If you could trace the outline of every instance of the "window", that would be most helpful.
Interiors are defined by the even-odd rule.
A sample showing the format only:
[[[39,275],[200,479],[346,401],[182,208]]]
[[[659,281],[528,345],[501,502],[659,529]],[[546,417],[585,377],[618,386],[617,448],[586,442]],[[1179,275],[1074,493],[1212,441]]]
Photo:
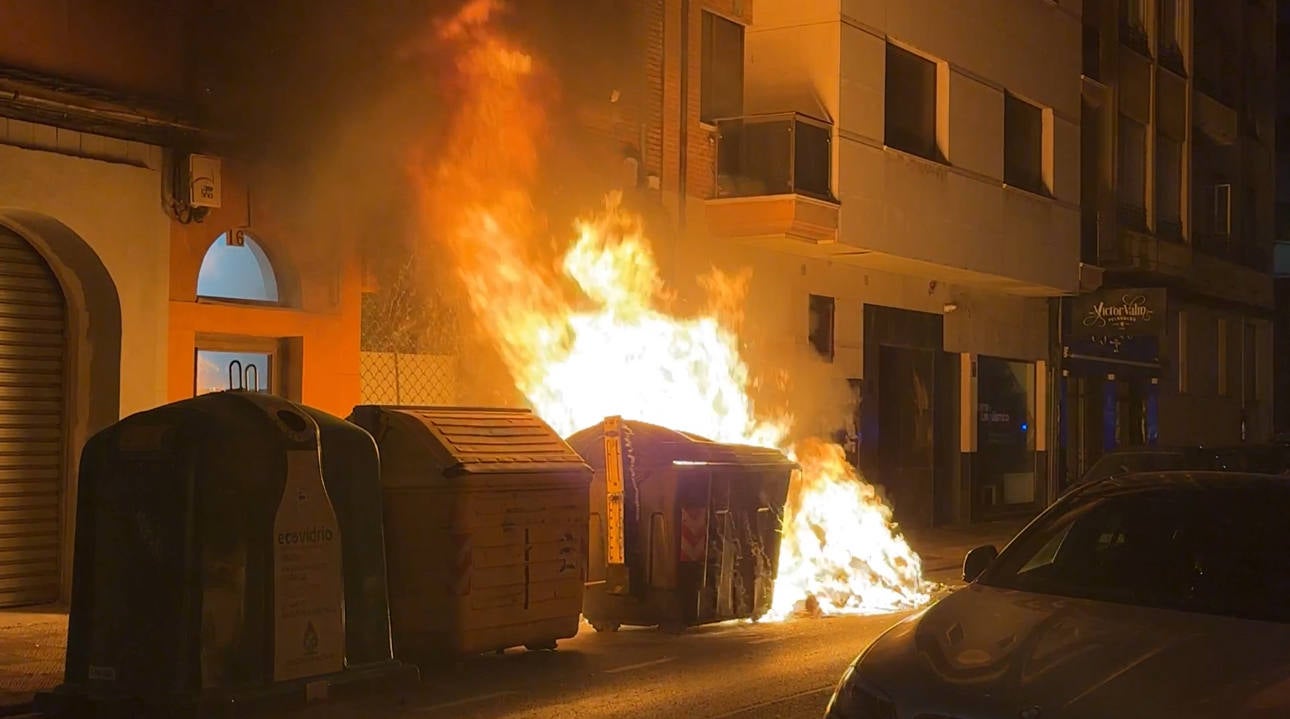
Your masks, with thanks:
[[[1124,115],[1120,114],[1117,143],[1118,199],[1127,223],[1142,230],[1145,226],[1146,132],[1143,125]]]
[[[1178,392],[1184,394],[1189,391],[1189,345],[1187,312],[1179,311],[1177,317],[1177,355],[1176,362],[1178,382]]]
[[[274,392],[272,377],[274,352],[266,352],[206,350],[198,348],[196,352],[195,380],[194,395],[198,395],[232,389],[244,389],[269,393]]]
[[[1156,170],[1156,192],[1157,234],[1166,239],[1174,240],[1181,239],[1181,198],[1182,152],[1180,143],[1160,133],[1157,137]]]
[[[1099,28],[1094,24],[1089,24],[1086,20],[1082,30],[1082,71],[1085,76],[1095,80],[1101,80],[1100,65],[1100,35]]]
[[[1228,320],[1220,317],[1217,322],[1217,391],[1220,396],[1228,396],[1230,391],[1229,382],[1229,327]]]
[[[1177,52],[1181,47],[1181,15],[1180,0],[1160,0],[1159,5],[1160,13],[1159,17],[1160,43],[1162,50],[1170,50]]]
[[[889,44],[886,49],[885,90],[885,145],[930,159],[940,159],[936,135],[937,107],[937,75],[935,63],[913,53]]]
[[[1144,0],[1120,0],[1121,24],[1126,27],[1141,31],[1146,28]]]
[[[1205,188],[1201,197],[1201,219],[1204,233],[1213,236],[1227,238],[1231,233],[1231,184],[1216,184]]]
[[[743,76],[744,30],[742,25],[705,11],[702,15],[700,106],[701,121],[713,124],[718,119],[743,115]]]
[[[1290,608],[1283,599],[1290,586],[1290,557],[1283,549],[1290,540],[1290,524],[1283,520],[1290,507],[1290,488],[1283,484],[1238,481],[1184,486],[1125,480],[1123,490],[1092,488],[1072,498],[1057,511],[1046,513],[1013,541],[979,580],[980,584],[1029,592],[1264,621],[1290,622]]]
[[[193,388],[194,396],[212,392],[239,389],[273,394],[296,401],[300,400],[301,359],[303,355],[303,342],[301,337],[265,337],[200,333],[195,337]]]
[[[1252,323],[1245,323],[1243,339],[1243,369],[1242,376],[1244,405],[1248,406],[1254,404],[1257,400],[1257,373],[1258,369],[1257,356],[1257,326]]]
[[[810,295],[809,300],[808,338],[817,353],[823,358],[831,362],[834,354],[834,323],[835,301],[832,297]]]
[[[230,244],[228,232],[219,236],[208,250],[199,269],[196,292],[198,297],[216,299],[262,303],[278,303],[280,299],[277,278],[273,267],[259,243],[248,235],[240,234],[241,244]]]
[[[1038,193],[1046,192],[1043,174],[1043,114],[1041,109],[1010,94],[1005,94],[1004,130],[1005,136],[1005,151],[1004,180],[1006,184]]]

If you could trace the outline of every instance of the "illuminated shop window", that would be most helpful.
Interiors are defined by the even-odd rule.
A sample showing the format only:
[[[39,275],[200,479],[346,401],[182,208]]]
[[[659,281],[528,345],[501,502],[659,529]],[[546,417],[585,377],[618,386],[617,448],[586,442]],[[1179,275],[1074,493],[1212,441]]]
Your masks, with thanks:
[[[277,278],[271,263],[259,243],[248,235],[243,235],[243,245],[232,245],[228,244],[228,233],[219,236],[207,251],[199,270],[196,295],[201,298],[277,304],[280,300]]]

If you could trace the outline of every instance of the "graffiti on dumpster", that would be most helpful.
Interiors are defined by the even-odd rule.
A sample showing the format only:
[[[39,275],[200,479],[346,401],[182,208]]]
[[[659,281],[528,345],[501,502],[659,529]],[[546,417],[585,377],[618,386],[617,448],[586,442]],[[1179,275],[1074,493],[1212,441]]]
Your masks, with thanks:
[[[681,524],[680,561],[688,562],[701,561],[705,556],[707,540],[707,506],[687,507],[682,509],[681,518]]]
[[[317,449],[288,452],[286,484],[274,523],[274,680],[282,681],[342,671],[344,658],[344,631],[340,533],[336,518],[323,485]]]

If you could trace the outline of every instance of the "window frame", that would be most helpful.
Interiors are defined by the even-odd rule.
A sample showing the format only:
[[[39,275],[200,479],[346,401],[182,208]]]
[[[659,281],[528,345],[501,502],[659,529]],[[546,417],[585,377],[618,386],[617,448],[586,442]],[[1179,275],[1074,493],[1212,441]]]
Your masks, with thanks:
[[[808,319],[807,334],[808,342],[818,355],[827,362],[833,362],[836,352],[836,297],[811,293],[808,297]],[[818,332],[823,334],[822,340],[819,333],[812,331],[812,325],[817,312],[821,312],[822,320]],[[828,347],[820,346],[826,342]]]
[[[224,247],[237,247],[229,243],[230,230],[219,234],[207,246],[199,263],[194,285],[194,301],[203,304],[225,304],[243,306],[274,307],[286,307],[291,305],[287,300],[283,276],[278,263],[268,250],[263,242],[248,232],[244,233],[243,248],[252,254],[262,273],[267,272],[274,284],[273,288],[276,299],[204,294],[200,291],[203,270],[212,251],[222,243]],[[246,244],[254,244],[254,250]]]
[[[704,8],[701,12],[700,39],[699,119],[701,124],[714,127],[718,120],[742,116],[744,112],[744,63],[746,55],[746,27],[740,22]],[[738,69],[734,91],[735,98],[729,101],[735,107],[725,108],[725,98],[718,97],[719,93],[714,90],[719,79],[730,81],[729,72],[721,72],[716,66],[715,57],[721,48],[718,39],[718,30],[726,27],[733,28],[737,31],[738,61],[733,67]]]
[[[940,141],[942,114],[940,91],[942,82],[939,62],[915,51],[892,42],[886,42],[884,59],[884,146],[934,162],[945,163],[946,159]],[[893,101],[892,88],[899,83],[892,83],[893,55],[919,63],[917,75],[930,70],[931,77],[929,102],[927,107],[905,108],[907,112],[893,114],[893,107],[905,107]],[[907,125],[892,120],[900,119],[903,114],[908,120],[920,115],[916,121]],[[929,138],[913,137],[922,133],[925,129],[930,132]],[[914,125],[928,125],[912,129]],[[911,63],[906,69],[915,69]]]
[[[1147,131],[1146,125],[1120,112],[1117,123],[1115,156],[1116,168],[1116,200],[1122,215],[1133,214],[1134,224],[1142,225],[1138,229],[1145,229],[1145,214],[1147,203],[1148,173],[1150,169],[1148,164]],[[1140,187],[1132,203],[1126,194],[1125,170],[1128,166],[1126,159],[1126,133],[1130,127],[1136,130],[1135,139],[1140,139],[1141,159],[1136,163]]]
[[[1043,196],[1049,196],[1052,189],[1045,178],[1044,167],[1046,148],[1045,108],[1005,90],[1004,98],[1004,184]],[[1010,130],[1010,120],[1014,115],[1012,108],[1029,113],[1033,113],[1037,132],[1034,147],[1029,148],[1034,154],[1035,167],[1032,174],[1030,168],[1013,172],[1010,158],[1014,135]],[[1016,175],[1021,171],[1024,175]]]

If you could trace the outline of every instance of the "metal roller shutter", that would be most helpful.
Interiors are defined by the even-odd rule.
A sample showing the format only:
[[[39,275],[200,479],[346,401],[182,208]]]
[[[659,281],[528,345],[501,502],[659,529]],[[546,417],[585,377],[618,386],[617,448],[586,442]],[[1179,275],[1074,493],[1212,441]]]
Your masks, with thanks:
[[[64,458],[65,304],[59,283],[41,256],[19,236],[0,228],[0,607],[56,601],[59,595],[62,477]]]

